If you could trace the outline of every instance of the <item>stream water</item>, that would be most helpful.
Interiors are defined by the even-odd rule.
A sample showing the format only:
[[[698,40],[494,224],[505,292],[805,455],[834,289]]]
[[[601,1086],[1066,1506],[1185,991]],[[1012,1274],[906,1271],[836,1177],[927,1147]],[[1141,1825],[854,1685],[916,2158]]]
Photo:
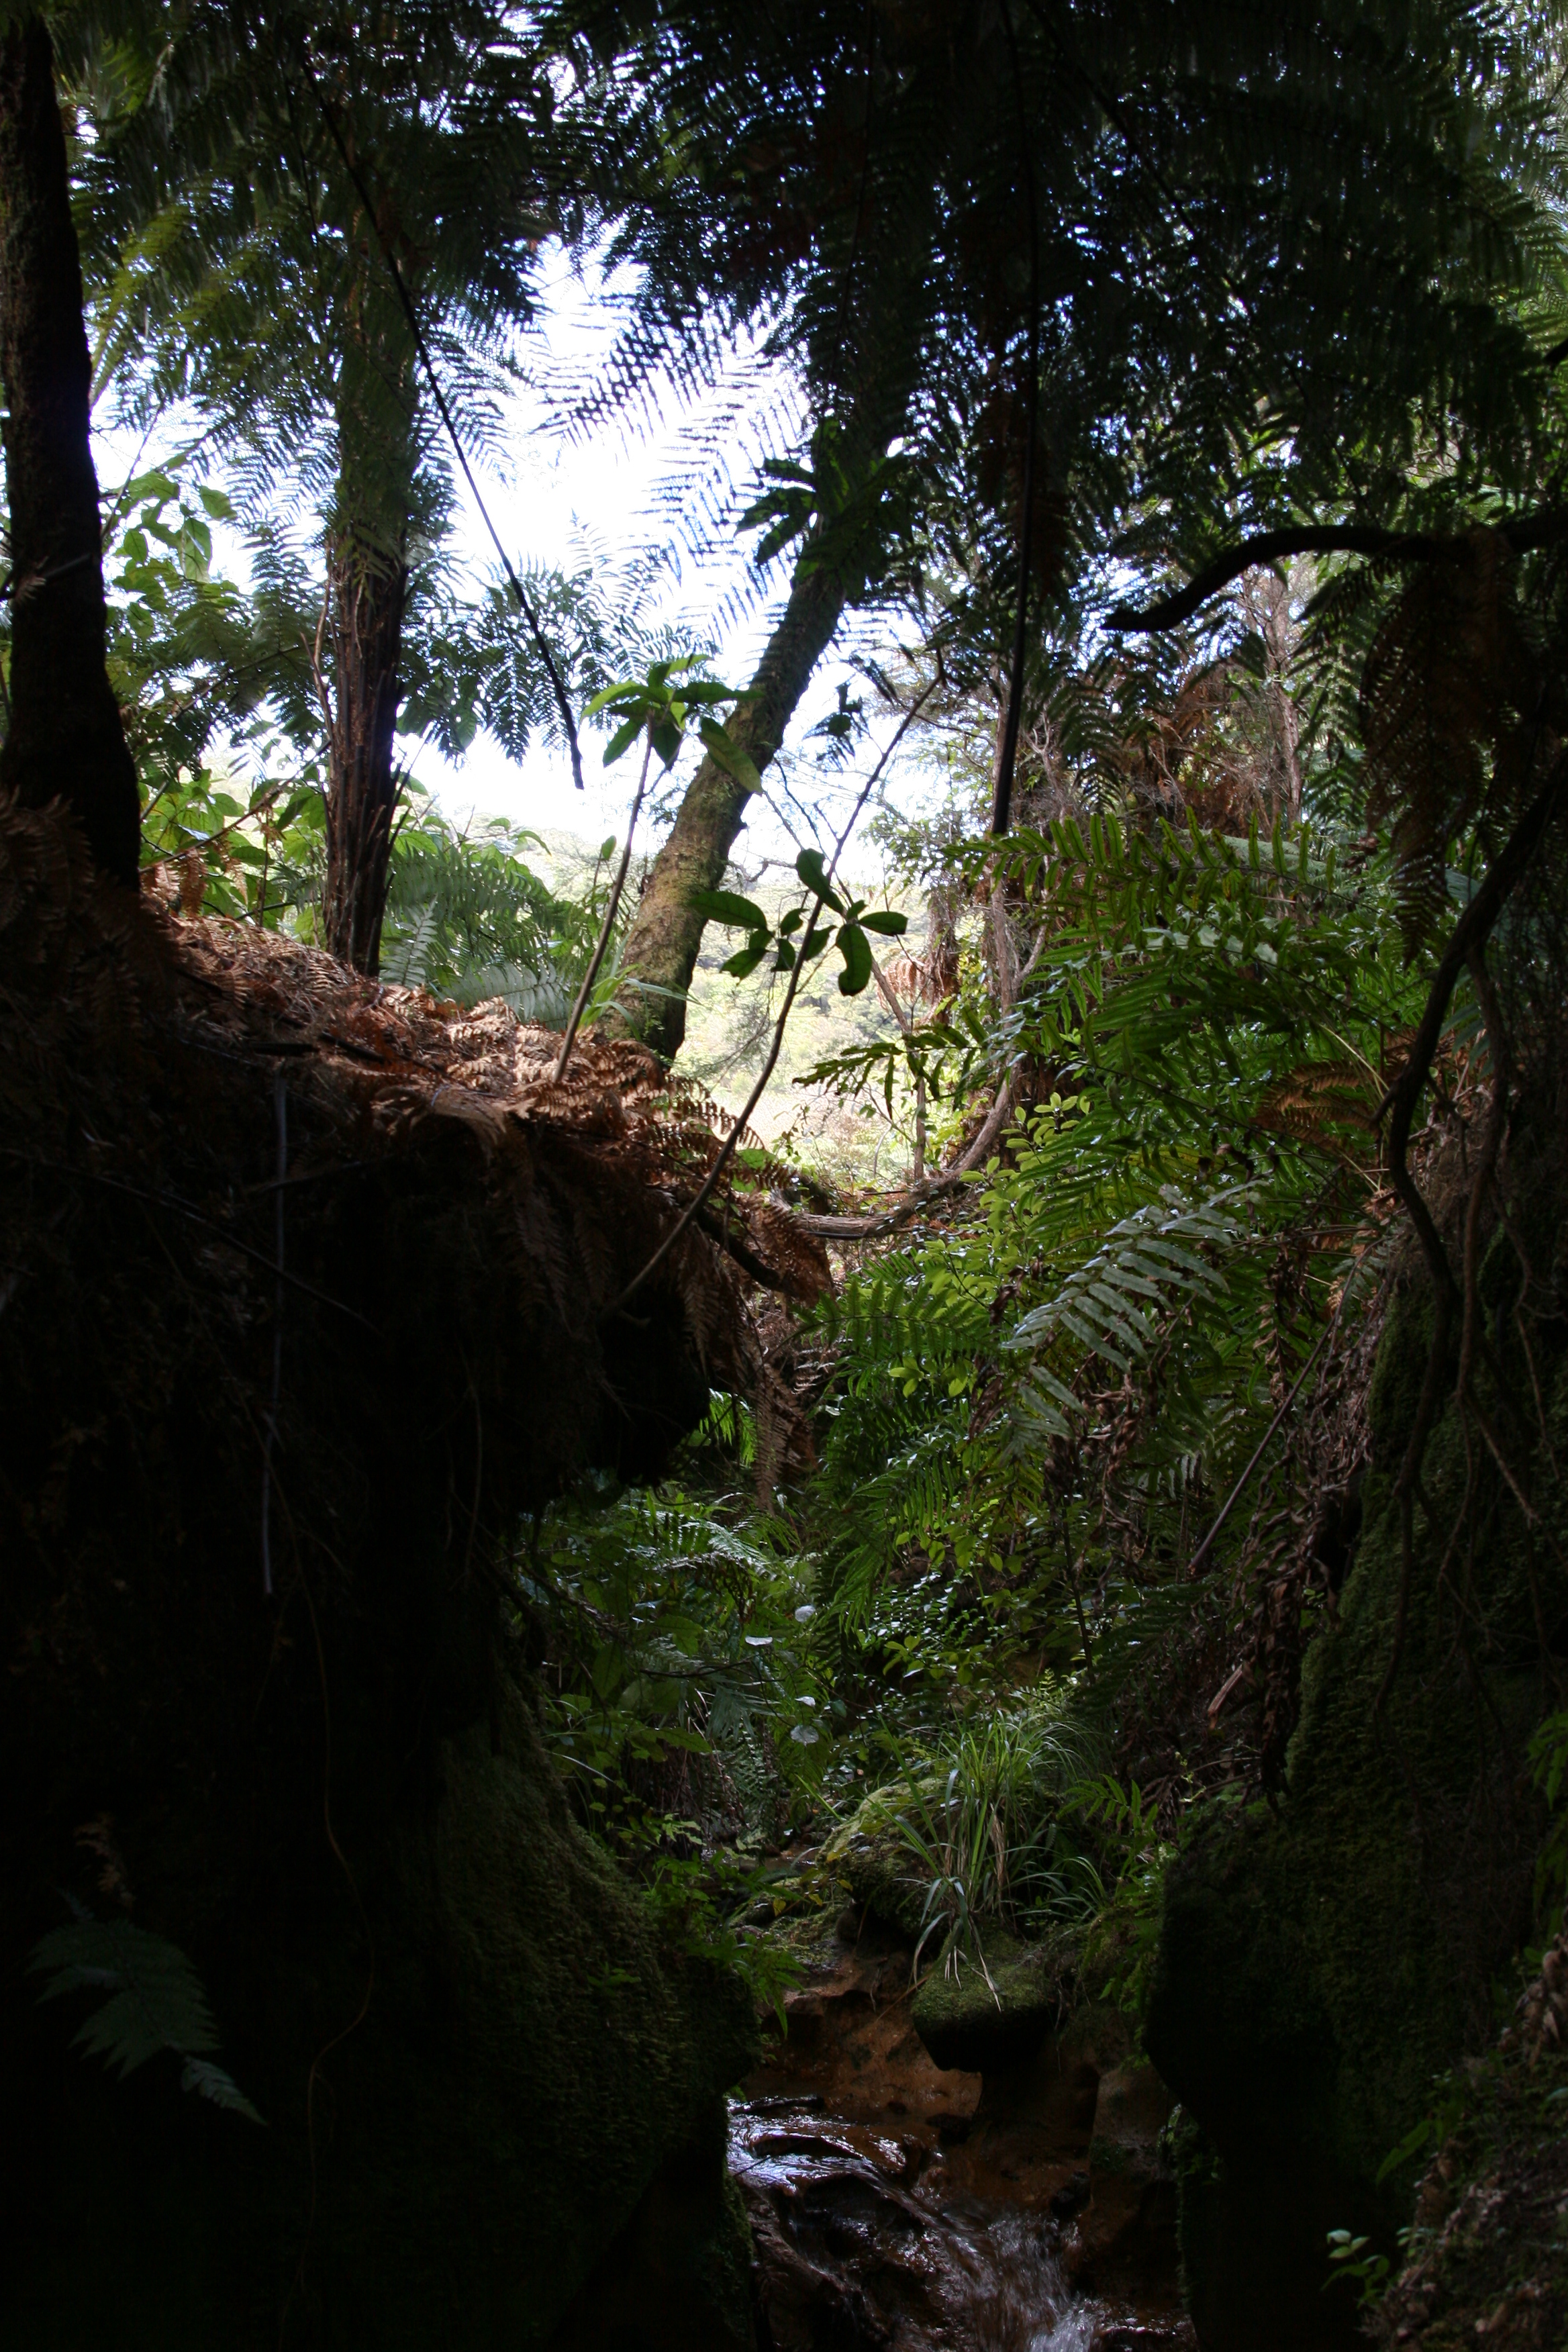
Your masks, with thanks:
[[[1175,2343],[1174,2336],[1119,2324],[1104,2306],[1075,2294],[1062,2274],[1058,2220],[952,2193],[941,2152],[822,2112],[822,2102],[808,2095],[738,2105],[731,2113],[731,2166],[746,2199],[758,2247],[759,2289],[777,2352],[858,2352],[861,2347],[911,2352],[963,2347],[968,2352],[1118,2352],[1135,2344]]]
[[[901,1941],[849,1912],[811,1948],[804,1981],[785,1997],[786,2026],[731,2106],[730,2163],[752,2222],[763,2352],[1196,2352],[1177,2290],[1173,2189],[1160,2149],[1170,2095],[1137,2053],[1115,2011],[1091,2011],[985,2074],[936,2067],[912,2022],[910,1953]]]

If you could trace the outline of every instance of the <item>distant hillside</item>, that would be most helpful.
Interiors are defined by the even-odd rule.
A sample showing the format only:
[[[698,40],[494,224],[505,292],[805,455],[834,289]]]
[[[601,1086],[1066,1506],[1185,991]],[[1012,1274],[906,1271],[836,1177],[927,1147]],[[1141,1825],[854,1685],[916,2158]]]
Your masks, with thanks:
[[[752,1124],[771,1143],[787,1137],[798,1157],[836,1182],[893,1184],[906,1172],[911,1152],[909,1133],[890,1127],[879,1097],[869,1116],[843,1106],[826,1090],[795,1082],[825,1055],[895,1033],[895,1021],[874,981],[859,997],[845,998],[837,990],[840,958],[831,950],[795,997],[781,1057]],[[689,1009],[687,1038],[678,1067],[705,1086],[721,1107],[733,1113],[741,1108],[764,1058],[784,982],[770,984],[762,971],[739,983],[719,968],[740,940],[714,925],[706,936]],[[582,887],[595,863],[595,845],[566,834],[547,834],[548,860],[540,860],[556,888]],[[795,900],[796,891],[731,872],[727,886],[743,891],[775,917]],[[923,910],[912,899],[902,901],[910,919],[910,944],[919,949],[923,934]],[[901,958],[904,942],[881,941],[877,951],[884,968]]]

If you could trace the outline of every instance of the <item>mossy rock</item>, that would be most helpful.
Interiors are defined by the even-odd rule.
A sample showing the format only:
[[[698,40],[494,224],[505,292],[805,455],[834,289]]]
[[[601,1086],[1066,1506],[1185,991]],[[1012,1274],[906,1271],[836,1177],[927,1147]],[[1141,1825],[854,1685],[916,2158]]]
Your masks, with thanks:
[[[946,1965],[931,1969],[916,1993],[910,2021],[936,2066],[990,2074],[1028,2063],[1059,2013],[1057,1986],[1040,1949],[1020,1944],[997,1929],[984,1936],[984,1968],[974,1957],[957,1954],[952,1973]]]
[[[1430,1318],[1422,1287],[1396,1298],[1382,1340],[1371,1402],[1373,1454],[1365,1483],[1363,1531],[1333,1628],[1308,1653],[1284,1797],[1276,1817],[1262,1803],[1200,1832],[1169,1871],[1147,2026],[1148,2051],[1186,2110],[1190,2145],[1183,2232],[1194,2311],[1206,2352],[1249,2345],[1263,2326],[1280,2347],[1355,2341],[1353,2296],[1321,2297],[1326,2230],[1350,2226],[1388,2250],[1411,2208],[1412,2178],[1378,2179],[1384,2158],[1430,2105],[1432,2077],[1490,2038],[1492,1980],[1528,1929],[1538,1817],[1522,1768],[1523,1748],[1542,1704],[1537,1612],[1557,1622],[1568,1597],[1549,1549],[1504,1493],[1469,1569],[1468,1620],[1438,1584],[1438,1559],[1468,1477],[1462,1433],[1451,1410],[1430,1439],[1424,1478],[1437,1526],[1418,1516],[1402,1655],[1381,1711],[1377,1704],[1394,1649],[1402,1580],[1400,1517],[1393,1489],[1425,1367]],[[1563,1359],[1539,1339],[1537,1360],[1559,1453],[1567,1419]],[[1544,1486],[1557,1543],[1568,1537],[1561,1493]]]
[[[79,2352],[110,2339],[129,2352],[259,2352],[277,2344],[281,2306],[299,2345],[423,2352],[434,2346],[543,2347],[573,2326],[572,2311],[619,2246],[615,2273],[640,2301],[646,2341],[741,2352],[750,2344],[744,2226],[725,2187],[726,2091],[755,2063],[760,2045],[752,2001],[732,1974],[659,1950],[650,1913],[572,1821],[522,1688],[503,1683],[492,1717],[437,1743],[435,1780],[393,1812],[374,1852],[353,1837],[363,1920],[341,1883],[327,1915],[277,1916],[272,1948],[230,1951],[203,1935],[195,1906],[168,1922],[198,1958],[225,2036],[224,2059],[268,2121],[265,2131],[180,2094],[176,2062],[156,2062],[123,2084],[68,2049],[78,2003],[37,2013],[29,1990],[13,2002],[5,2042],[18,2113],[27,2115],[30,2178],[19,2251],[0,2288],[5,2343]]]

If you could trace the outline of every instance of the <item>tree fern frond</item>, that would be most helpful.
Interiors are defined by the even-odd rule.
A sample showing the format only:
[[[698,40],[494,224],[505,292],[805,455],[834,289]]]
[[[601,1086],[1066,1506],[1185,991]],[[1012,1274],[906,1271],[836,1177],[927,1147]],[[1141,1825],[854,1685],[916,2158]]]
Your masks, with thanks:
[[[185,2059],[181,2086],[258,2123],[262,2119],[228,2074],[207,2056],[220,2045],[203,1980],[184,1953],[170,1942],[124,1921],[82,1919],[49,1932],[34,1947],[29,1971],[48,1977],[39,2000],[50,2000],[76,1991],[107,1992],[110,1997],[79,2028],[74,2042],[126,2075],[167,2049]]]

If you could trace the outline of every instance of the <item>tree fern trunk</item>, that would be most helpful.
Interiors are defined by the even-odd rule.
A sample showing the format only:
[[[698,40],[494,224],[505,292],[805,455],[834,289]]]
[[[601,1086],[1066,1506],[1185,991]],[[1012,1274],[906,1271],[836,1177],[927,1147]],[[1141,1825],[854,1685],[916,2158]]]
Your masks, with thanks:
[[[136,775],[105,665],[106,631],[98,488],[89,441],[90,377],[79,252],[70,212],[66,145],[54,87],[50,39],[40,17],[30,16],[8,24],[0,38],[0,361],[7,403],[5,439],[11,535],[12,645],[8,730],[0,757],[0,784],[34,807],[61,797],[79,821],[96,861],[105,872],[134,887],[139,863],[140,812]]]
[[[686,997],[695,969],[706,920],[689,904],[693,889],[718,887],[744,820],[748,794],[740,782],[705,756],[682,802],[673,829],[658,853],[620,957],[622,977],[667,993],[647,993],[624,986],[616,1005],[598,1024],[601,1034],[638,1036],[667,1058],[673,1058],[685,1037]],[[830,572],[812,567],[811,542],[796,567],[788,602],[729,730],[761,772],[773,757],[817,662],[832,638],[846,601],[843,584]]]
[[[329,593],[335,658],[335,702],[330,728],[330,776],[327,807],[327,866],[323,908],[324,943],[335,957],[369,975],[377,972],[388,882],[390,848],[398,790],[394,766],[395,724],[400,698],[398,669],[408,575],[405,564],[340,537],[331,551]]]

